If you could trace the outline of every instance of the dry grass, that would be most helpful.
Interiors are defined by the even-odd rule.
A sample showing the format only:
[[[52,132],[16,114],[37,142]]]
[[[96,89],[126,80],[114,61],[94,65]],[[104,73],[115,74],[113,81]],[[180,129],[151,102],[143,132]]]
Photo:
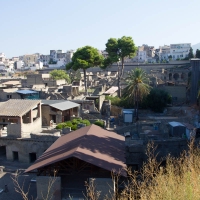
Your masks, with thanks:
[[[161,166],[161,162],[156,161],[156,155],[154,155],[155,147],[153,147],[153,144],[149,144],[147,153],[148,159],[146,163],[145,162],[141,171],[136,171],[132,172],[131,169],[127,169],[128,178],[125,185],[124,182],[124,188],[118,195],[114,194],[112,199],[123,200],[200,200],[200,151],[197,147],[196,149],[192,141],[189,146],[189,152],[183,152],[179,158],[174,158],[169,155],[166,159],[166,166]],[[95,193],[95,189],[96,188],[92,187],[93,195],[89,195],[89,200],[96,200],[98,199]],[[119,174],[115,175],[114,180],[119,179]]]
[[[148,150],[148,154],[149,158],[147,163],[145,163],[141,172],[136,172],[132,173],[130,169],[127,171],[129,180],[124,189],[121,195],[125,199],[129,199],[133,200],[137,199],[146,200],[195,200],[200,199],[200,149],[194,148],[193,141],[189,146],[189,152],[183,152],[180,158],[167,157],[165,167],[161,167],[160,163],[156,161],[156,157],[154,154],[152,145],[149,146]]]

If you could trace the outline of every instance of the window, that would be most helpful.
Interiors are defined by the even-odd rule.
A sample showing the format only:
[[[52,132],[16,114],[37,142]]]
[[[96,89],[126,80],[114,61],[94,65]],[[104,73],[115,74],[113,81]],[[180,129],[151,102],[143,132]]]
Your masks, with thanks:
[[[17,151],[13,151],[13,159],[14,161],[18,161],[18,152]]]
[[[7,95],[7,99],[12,99],[12,95]]]
[[[36,153],[29,153],[29,157],[30,163],[34,162],[36,159]]]

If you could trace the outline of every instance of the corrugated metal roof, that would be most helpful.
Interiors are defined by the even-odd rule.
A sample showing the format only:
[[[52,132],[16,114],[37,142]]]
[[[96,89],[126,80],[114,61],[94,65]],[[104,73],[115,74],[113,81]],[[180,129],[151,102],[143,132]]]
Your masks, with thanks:
[[[27,172],[50,165],[59,161],[64,160],[71,157],[75,157],[79,159],[94,165],[110,171],[114,169],[118,171],[119,170],[126,167],[124,154],[125,152],[125,138],[113,132],[108,131],[98,126],[94,125],[92,125],[82,128],[63,136],[56,140],[37,160],[33,165],[29,167],[26,171]]]
[[[38,100],[29,100],[15,99],[11,99],[1,104],[0,105],[0,116],[21,116],[28,112],[28,111],[34,107],[39,103],[42,101]]]
[[[118,89],[119,88],[114,86],[112,87],[105,92],[104,94],[111,94],[115,93]]]
[[[75,107],[79,107],[81,105],[70,101],[64,100],[42,100],[42,104],[48,105],[52,107],[62,111],[70,109]]]
[[[185,126],[179,122],[176,122],[172,121],[174,122],[169,122],[170,125],[174,127],[179,126]]]
[[[16,91],[17,93],[24,94],[28,94],[39,93],[37,91],[29,90],[20,90]]]

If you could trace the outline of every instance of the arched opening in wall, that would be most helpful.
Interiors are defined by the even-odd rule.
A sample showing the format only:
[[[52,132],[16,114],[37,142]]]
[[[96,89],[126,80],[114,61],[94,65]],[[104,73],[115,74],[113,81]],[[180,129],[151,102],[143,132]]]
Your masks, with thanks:
[[[181,79],[184,80],[186,79],[186,74],[184,73],[181,74]]]
[[[174,79],[177,80],[179,79],[179,74],[177,73],[176,72],[173,76]]]
[[[172,73],[169,73],[169,80],[172,80]]]

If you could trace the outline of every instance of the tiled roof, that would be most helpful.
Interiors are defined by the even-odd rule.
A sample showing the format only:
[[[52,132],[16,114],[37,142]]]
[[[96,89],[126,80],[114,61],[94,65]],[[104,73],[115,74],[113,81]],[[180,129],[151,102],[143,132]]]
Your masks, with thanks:
[[[42,101],[38,100],[29,100],[15,99],[11,99],[1,104],[0,105],[0,116],[21,116],[28,112],[31,109],[39,103]]]
[[[25,171],[28,172],[47,166],[51,165],[59,161],[65,160],[65,159],[73,157],[77,158],[86,162],[107,170],[111,171],[115,169],[117,171],[126,167],[125,160],[125,141],[124,137],[117,134],[113,132],[108,131],[100,127],[93,124],[89,126],[82,128],[63,136],[59,138],[37,159],[35,163]],[[122,175],[126,175],[124,171]]]

